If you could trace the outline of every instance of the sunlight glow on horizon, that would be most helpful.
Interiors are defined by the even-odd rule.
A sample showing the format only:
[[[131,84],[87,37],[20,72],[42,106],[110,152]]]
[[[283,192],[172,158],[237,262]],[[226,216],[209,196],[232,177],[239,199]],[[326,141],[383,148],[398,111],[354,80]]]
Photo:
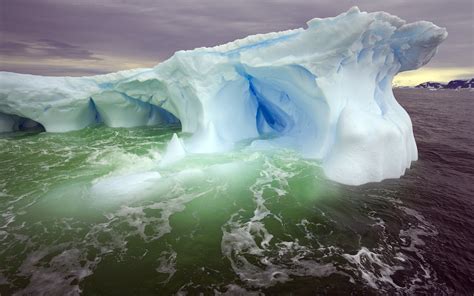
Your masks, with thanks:
[[[474,77],[474,67],[424,67],[419,69],[400,73],[394,77],[393,84],[395,86],[415,86],[421,83],[430,81],[431,82],[437,82],[446,83],[452,80],[459,79],[468,79]]]
[[[23,70],[22,73],[46,76],[90,76],[140,68],[152,68],[161,62],[159,60],[135,59],[122,56],[117,56],[95,55],[98,60],[82,60],[59,58],[51,58],[43,59],[27,58],[23,57],[19,58],[0,56],[0,64],[5,67],[19,68]],[[35,72],[35,70],[41,71],[46,68],[57,70],[58,74],[43,75]],[[30,68],[33,73],[28,73]]]

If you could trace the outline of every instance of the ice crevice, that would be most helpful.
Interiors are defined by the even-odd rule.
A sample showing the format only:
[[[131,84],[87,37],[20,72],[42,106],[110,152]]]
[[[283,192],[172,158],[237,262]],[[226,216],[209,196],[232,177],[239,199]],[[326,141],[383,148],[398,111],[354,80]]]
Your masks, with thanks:
[[[159,106],[146,102],[140,100],[123,93],[115,91],[104,91],[91,97],[90,100],[94,107],[94,111],[96,114],[94,117],[96,122],[102,122],[108,126],[113,127],[126,127],[147,126],[169,124],[176,124],[180,121],[172,114]]]
[[[366,13],[355,7],[335,17],[309,20],[307,28],[251,36],[215,47],[176,52],[172,57],[150,69],[136,69],[89,77],[46,77],[5,72],[0,72],[0,120],[2,131],[8,130],[6,122],[11,114],[40,123],[49,132],[62,132],[80,129],[99,122],[112,127],[128,127],[149,125],[180,124],[182,132],[191,134],[191,138],[171,140],[170,146],[179,150],[171,159],[178,159],[185,153],[213,153],[229,150],[242,140],[250,141],[250,148],[273,147],[295,149],[304,157],[320,160],[327,177],[338,182],[354,185],[400,177],[418,156],[410,118],[393,96],[391,81],[398,72],[416,69],[428,63],[447,34],[445,29],[424,21],[410,23],[384,12]]]
[[[44,126],[40,123],[33,120],[29,118],[23,117],[13,114],[8,114],[0,112],[0,133],[6,132],[21,131],[45,131]]]

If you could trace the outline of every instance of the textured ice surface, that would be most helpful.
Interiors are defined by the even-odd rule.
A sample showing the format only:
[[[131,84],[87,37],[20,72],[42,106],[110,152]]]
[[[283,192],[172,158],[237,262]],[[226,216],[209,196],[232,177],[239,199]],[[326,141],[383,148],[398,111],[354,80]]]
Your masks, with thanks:
[[[306,28],[256,35],[215,47],[176,52],[171,58],[150,69],[139,69],[89,77],[46,77],[0,72],[0,131],[10,130],[14,123],[13,115],[31,119],[43,125],[47,132],[60,132],[80,129],[96,122],[101,122],[114,127],[126,127],[181,122],[182,131],[194,134],[185,145],[188,152],[215,152],[231,149],[237,141],[253,138],[257,147],[284,147],[298,150],[304,157],[320,159],[328,178],[347,184],[358,184],[390,178],[399,177],[417,156],[410,117],[394,98],[391,85],[393,77],[400,71],[413,70],[426,64],[436,52],[438,46],[447,36],[446,30],[424,21],[407,24],[399,18],[383,12],[365,13],[355,7],[334,18],[310,20]]]
[[[186,152],[182,141],[177,135],[178,134],[174,133],[166,149],[166,152],[164,156],[161,160],[160,162],[160,166],[167,166],[173,163],[182,159],[186,156]]]

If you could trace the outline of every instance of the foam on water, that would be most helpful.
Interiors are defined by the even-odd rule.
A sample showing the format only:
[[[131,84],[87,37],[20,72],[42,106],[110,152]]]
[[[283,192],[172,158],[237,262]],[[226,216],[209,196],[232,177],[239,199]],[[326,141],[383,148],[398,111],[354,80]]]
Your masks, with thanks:
[[[318,162],[306,159],[291,151],[281,150],[238,149],[209,156],[197,154],[186,155],[186,161],[178,161],[172,166],[159,166],[171,138],[179,139],[171,129],[155,137],[156,129],[149,128],[132,130],[96,128],[69,135],[39,135],[0,142],[6,154],[0,160],[3,183],[0,207],[0,291],[43,294],[51,293],[76,295],[82,291],[134,293],[131,287],[138,286],[150,293],[158,288],[164,293],[213,293],[217,295],[288,292],[296,286],[318,288],[325,287],[346,291],[371,292],[376,291],[413,293],[423,291],[443,290],[436,273],[425,257],[426,238],[436,236],[438,231],[419,213],[401,202],[394,191],[374,189],[358,189],[332,184],[324,179]],[[18,165],[13,173],[5,170],[12,158]],[[105,284],[110,277],[116,278],[114,288]],[[36,150],[45,152],[38,160]],[[22,165],[23,159],[28,159],[28,165]]]
[[[29,285],[18,294],[25,295],[33,294],[38,295],[49,295],[53,294],[74,295],[80,294],[81,290],[78,285],[81,280],[93,273],[93,267],[97,262],[87,262],[83,265],[80,263],[86,259],[81,250],[74,248],[69,249],[66,244],[61,244],[55,246],[49,247],[30,253],[19,269],[19,275],[24,276],[29,278]],[[53,257],[49,260],[47,265],[40,265],[39,262],[47,257]]]
[[[171,248],[169,252],[162,252],[160,257],[158,259],[159,264],[157,268],[156,269],[157,272],[166,274],[169,276],[162,282],[167,284],[176,272],[177,271],[176,267],[176,263],[177,253],[173,250]]]

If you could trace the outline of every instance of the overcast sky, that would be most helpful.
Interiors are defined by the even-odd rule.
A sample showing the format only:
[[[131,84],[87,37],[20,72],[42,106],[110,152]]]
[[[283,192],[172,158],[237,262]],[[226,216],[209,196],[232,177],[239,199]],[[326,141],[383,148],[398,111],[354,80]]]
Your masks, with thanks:
[[[182,0],[163,1],[157,0],[126,1],[122,0],[0,0],[0,70],[47,75],[89,75],[137,67],[150,67],[169,57],[177,50],[216,45],[249,35],[306,26],[306,21],[316,17],[334,16],[357,4],[361,10],[370,11],[383,10],[409,21],[426,20],[448,29],[449,37],[441,46],[437,55],[430,63],[429,67],[442,70],[472,72],[474,68],[474,0],[457,0],[453,1],[439,0],[349,1],[271,0],[206,0],[202,1]]]

